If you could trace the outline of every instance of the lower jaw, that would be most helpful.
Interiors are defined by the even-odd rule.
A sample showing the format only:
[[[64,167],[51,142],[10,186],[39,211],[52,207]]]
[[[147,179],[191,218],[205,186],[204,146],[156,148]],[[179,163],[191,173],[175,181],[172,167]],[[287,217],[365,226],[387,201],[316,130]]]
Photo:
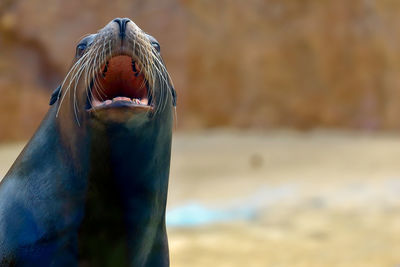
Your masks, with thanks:
[[[95,107],[107,106],[115,102],[121,102],[121,101],[129,103],[138,105],[147,106],[149,101],[148,100],[147,98],[140,99],[136,98],[132,98],[119,96],[120,97],[115,97],[112,99],[108,99],[104,101],[94,100],[93,99],[92,106]]]
[[[87,111],[92,119],[93,119],[97,122],[104,124],[124,124],[132,122],[139,124],[143,123],[149,119],[152,115],[153,107],[145,105],[137,104],[131,102],[125,101],[115,101],[110,104],[103,106],[98,107],[94,107],[88,110]]]
[[[153,107],[147,102],[149,102],[147,98],[141,99],[139,99],[135,98],[131,99],[127,97],[114,97],[112,100],[110,99],[103,101],[96,100],[96,99],[91,102],[87,101],[87,111],[90,112],[95,112],[101,110],[107,110],[117,108],[122,108],[126,109],[126,108],[134,110],[142,110],[149,111],[153,110]]]

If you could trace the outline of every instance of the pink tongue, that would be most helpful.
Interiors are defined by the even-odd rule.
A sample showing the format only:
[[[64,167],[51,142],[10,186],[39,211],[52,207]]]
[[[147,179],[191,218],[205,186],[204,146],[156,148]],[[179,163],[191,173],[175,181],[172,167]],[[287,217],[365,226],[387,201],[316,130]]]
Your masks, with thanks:
[[[113,101],[131,101],[131,99],[127,97],[115,97],[114,96]]]
[[[119,101],[123,101],[132,102],[136,104],[147,105],[148,105],[148,100],[147,98],[139,99],[134,99],[136,98],[131,99],[127,97],[115,97],[111,100],[100,101],[96,99],[93,99],[92,105],[95,107],[103,105],[108,105],[112,103],[113,102]]]

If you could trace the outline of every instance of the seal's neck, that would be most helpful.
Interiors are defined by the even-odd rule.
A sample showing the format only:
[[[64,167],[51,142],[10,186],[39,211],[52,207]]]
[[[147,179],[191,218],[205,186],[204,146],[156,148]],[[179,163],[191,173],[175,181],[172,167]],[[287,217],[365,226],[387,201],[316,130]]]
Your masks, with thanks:
[[[123,262],[128,260],[130,266],[169,266],[167,238],[165,223],[165,214],[167,195],[171,145],[171,129],[161,129],[155,130],[150,126],[139,129],[131,129],[117,125],[108,125],[96,130],[92,136],[91,170],[89,178],[89,187],[87,211],[85,218],[87,222],[83,227],[88,234],[86,239],[96,243],[97,247],[104,246],[94,253],[83,248],[84,253],[95,256],[90,260],[94,266],[101,265],[112,257],[126,266]],[[109,265],[116,266],[115,261]],[[98,255],[105,255],[103,259]]]
[[[0,230],[0,258],[9,253],[16,262],[17,266],[71,265],[76,266],[77,236],[78,228],[82,220],[87,186],[88,165],[86,152],[88,143],[85,128],[66,130],[63,137],[60,126],[61,122],[56,116],[56,107],[52,106],[35,134],[26,146],[6,176],[1,183],[0,192],[0,229],[6,229],[5,233]],[[73,149],[79,146],[79,150]],[[69,138],[64,138],[67,134]]]

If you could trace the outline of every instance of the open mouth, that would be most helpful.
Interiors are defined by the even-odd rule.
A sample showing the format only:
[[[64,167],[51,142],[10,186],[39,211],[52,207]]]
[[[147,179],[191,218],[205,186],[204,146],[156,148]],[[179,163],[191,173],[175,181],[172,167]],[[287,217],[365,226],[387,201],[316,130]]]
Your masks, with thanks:
[[[140,64],[131,57],[126,55],[118,55],[110,59],[102,66],[101,71],[97,76],[97,79],[93,80],[90,87],[91,93],[88,98],[87,109],[90,111],[100,109],[126,107],[136,109],[152,109],[151,96],[149,92],[149,84],[145,77],[140,65]]]

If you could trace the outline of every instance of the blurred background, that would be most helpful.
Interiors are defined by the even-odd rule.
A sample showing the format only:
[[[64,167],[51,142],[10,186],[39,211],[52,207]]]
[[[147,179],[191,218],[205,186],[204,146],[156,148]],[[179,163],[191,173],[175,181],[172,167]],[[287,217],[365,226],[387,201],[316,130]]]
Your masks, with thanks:
[[[400,266],[400,134],[400,2],[393,0],[218,0],[155,0],[73,1],[51,0],[0,0],[0,178],[4,175],[47,111],[50,93],[59,85],[71,64],[77,41],[86,34],[95,32],[115,17],[128,17],[159,40],[163,55],[178,92],[178,121],[174,138],[167,217],[172,266],[382,266]]]

